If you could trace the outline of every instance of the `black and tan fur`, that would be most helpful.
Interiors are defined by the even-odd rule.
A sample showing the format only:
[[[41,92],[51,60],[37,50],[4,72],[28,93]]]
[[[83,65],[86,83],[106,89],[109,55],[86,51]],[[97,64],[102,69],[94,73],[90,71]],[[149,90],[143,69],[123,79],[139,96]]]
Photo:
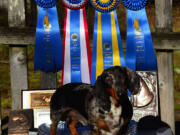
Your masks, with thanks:
[[[132,94],[137,94],[139,90],[140,84],[140,78],[136,73],[125,67],[116,66],[111,68],[104,70],[102,74],[98,77],[96,82],[93,86],[88,84],[78,83],[73,83],[65,85],[58,89],[52,97],[51,102],[51,118],[52,122],[51,129],[51,135],[55,135],[55,131],[57,126],[57,123],[61,120],[67,122],[70,129],[72,135],[78,135],[77,131],[76,131],[75,127],[78,122],[85,126],[90,124],[91,130],[91,135],[122,135],[126,132],[128,124],[132,117],[133,111],[132,106],[129,100],[127,93],[128,88]]]

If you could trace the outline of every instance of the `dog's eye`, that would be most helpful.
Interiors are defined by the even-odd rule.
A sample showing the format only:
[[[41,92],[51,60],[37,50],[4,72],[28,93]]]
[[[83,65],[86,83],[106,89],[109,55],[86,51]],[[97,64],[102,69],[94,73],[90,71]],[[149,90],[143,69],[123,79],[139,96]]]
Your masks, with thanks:
[[[112,82],[113,80],[114,79],[110,76],[109,75],[106,79],[107,82]]]

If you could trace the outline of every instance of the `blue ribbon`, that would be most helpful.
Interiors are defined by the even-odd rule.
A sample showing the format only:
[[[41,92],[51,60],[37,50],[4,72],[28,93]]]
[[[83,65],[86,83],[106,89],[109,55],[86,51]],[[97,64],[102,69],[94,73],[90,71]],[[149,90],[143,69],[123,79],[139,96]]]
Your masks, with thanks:
[[[96,46],[97,42],[97,31],[98,17],[98,13],[96,10],[95,13],[94,26],[93,41],[92,56],[92,62],[91,67],[92,65],[91,72],[91,84],[95,84],[96,80],[96,66],[97,60],[96,62],[97,58],[97,54],[96,56],[97,48],[97,44]]]
[[[146,71],[157,70],[157,66],[155,54],[154,52],[152,39],[151,34],[145,9],[141,9],[143,10],[136,11],[128,10],[127,17],[127,51],[126,56],[127,66],[133,70],[136,71]],[[135,18],[138,20],[139,24],[139,30],[135,29],[134,26],[134,22]]]
[[[34,62],[34,69],[37,70],[41,70],[45,72],[54,72],[59,71],[62,67],[62,45],[60,35],[58,20],[57,11],[56,7],[46,9],[39,7],[38,17],[36,31],[35,51]],[[49,19],[49,24],[50,24],[49,28],[45,28],[44,24],[44,20],[46,13]]]
[[[111,14],[109,13],[101,13],[101,18],[102,26],[101,24],[102,32],[102,37],[103,53],[103,63],[104,69],[106,69],[113,66],[113,56],[112,52],[113,54],[112,45],[112,38],[111,23]]]
[[[113,57],[112,40],[112,34],[111,17],[111,13],[101,13],[101,27],[102,39],[102,43],[103,61],[103,70],[107,69],[108,68],[114,66],[113,63]],[[96,80],[96,71],[97,55],[97,35],[99,31],[98,30],[98,11],[95,11],[95,18],[94,29],[93,42],[92,59],[91,79],[91,84],[94,84]],[[115,57],[120,57],[120,62],[121,66],[125,66],[124,54],[123,53],[122,45],[120,33],[117,17],[116,12],[116,10],[113,10],[114,14],[116,34],[118,42],[118,46],[119,50],[118,50],[120,55]]]
[[[80,51],[80,10],[70,10],[70,35],[71,37],[70,42],[71,64],[71,82],[82,82],[81,79],[81,71],[80,67],[81,63],[80,62],[81,58]]]

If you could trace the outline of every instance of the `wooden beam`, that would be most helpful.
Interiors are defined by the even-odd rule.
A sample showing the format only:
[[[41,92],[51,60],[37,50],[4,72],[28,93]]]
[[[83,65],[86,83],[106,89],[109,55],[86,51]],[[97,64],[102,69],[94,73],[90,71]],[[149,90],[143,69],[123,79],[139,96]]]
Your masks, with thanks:
[[[8,44],[17,45],[33,45],[35,42],[35,28],[0,28],[0,45],[10,45]],[[155,49],[164,50],[180,50],[180,33],[176,33],[170,32],[168,33],[152,33],[152,35],[154,46]],[[122,41],[125,49],[126,39],[126,34],[123,32],[121,32]]]
[[[159,83],[160,103],[160,112],[162,121],[163,121],[170,125],[171,128],[174,133],[175,133],[175,129],[174,110],[174,93],[173,74],[173,60],[172,55],[173,57],[173,52],[171,51],[168,52],[164,51],[159,51],[157,52],[158,68]],[[167,33],[172,31],[172,0],[155,0],[155,20],[156,32],[161,33]],[[162,46],[167,46],[170,40],[167,40],[168,38],[163,42],[160,40]],[[178,42],[174,42],[174,46],[178,45],[179,44]]]
[[[28,87],[27,65],[27,47],[25,46],[19,46],[21,47],[16,46],[12,46],[11,42],[10,45],[9,51],[10,67],[11,84],[12,100],[12,109],[20,109],[21,107],[21,90],[23,89],[27,89]],[[21,27],[21,28],[25,27],[25,7],[24,0],[9,0],[8,3],[8,21],[9,27]],[[16,45],[18,45],[17,43]]]

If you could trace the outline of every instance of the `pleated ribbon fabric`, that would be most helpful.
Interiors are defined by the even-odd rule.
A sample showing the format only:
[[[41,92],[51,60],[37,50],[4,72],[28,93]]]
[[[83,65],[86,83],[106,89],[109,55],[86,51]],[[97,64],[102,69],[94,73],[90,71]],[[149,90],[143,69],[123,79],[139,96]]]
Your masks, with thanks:
[[[73,9],[67,8],[65,8],[65,17],[64,28],[63,47],[63,64],[62,81],[62,85],[69,83],[76,82],[90,83],[91,62],[91,58],[90,45],[88,31],[87,22],[86,20],[85,9],[84,7],[79,9],[74,10],[76,7],[74,5],[73,3]]]
[[[124,54],[123,53],[121,38],[120,33],[117,16],[115,8],[117,6],[118,2],[119,1],[106,1],[106,3],[101,3],[101,1],[98,1],[92,0],[91,3],[96,10],[95,11],[94,33],[93,38],[93,46],[92,55],[91,84],[94,84],[97,78],[103,71],[103,70],[113,66],[125,66]],[[96,1],[97,3],[100,6],[96,6]],[[107,5],[107,8],[104,7]]]
[[[52,3],[44,3],[40,1],[36,0],[38,5],[42,7],[39,7],[38,10],[38,15],[36,31],[35,49],[34,64],[34,70],[40,70],[46,72],[56,72],[62,69],[62,44],[60,34],[58,19],[57,10],[55,4],[56,1],[52,1]]]
[[[146,12],[144,7],[147,2],[147,0],[140,0],[135,2],[132,0],[128,0],[129,3],[127,3],[127,0],[123,0],[124,5],[128,8],[127,13],[127,37],[126,50],[127,48],[126,54],[126,58],[127,66],[133,70],[136,71],[157,71],[157,64],[155,54],[154,52],[152,39],[150,30],[147,17]]]

